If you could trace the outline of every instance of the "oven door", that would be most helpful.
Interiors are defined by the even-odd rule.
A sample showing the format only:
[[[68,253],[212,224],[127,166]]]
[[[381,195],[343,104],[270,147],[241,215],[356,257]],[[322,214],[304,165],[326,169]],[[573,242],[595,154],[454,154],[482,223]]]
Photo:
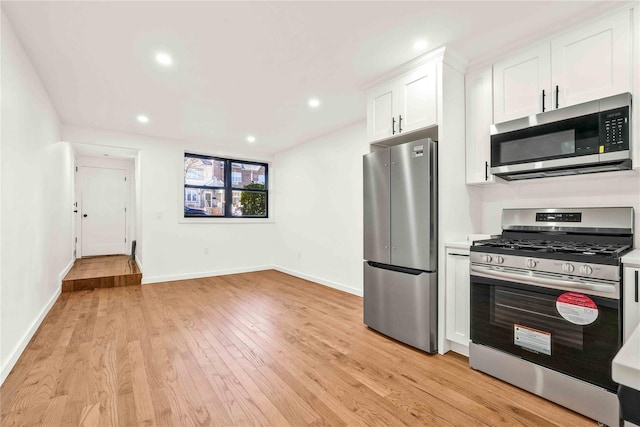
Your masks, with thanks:
[[[480,276],[471,273],[471,306],[470,333],[472,342],[499,350],[615,392],[617,387],[611,377],[612,360],[621,345],[621,333],[619,319],[620,308],[619,299],[602,297]]]

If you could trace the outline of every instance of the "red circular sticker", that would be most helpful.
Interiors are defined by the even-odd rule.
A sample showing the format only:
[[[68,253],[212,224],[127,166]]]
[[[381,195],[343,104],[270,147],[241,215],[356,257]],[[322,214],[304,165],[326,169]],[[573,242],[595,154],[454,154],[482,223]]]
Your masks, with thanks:
[[[568,292],[559,296],[556,301],[556,306],[557,310],[562,317],[572,323],[580,325],[587,325],[592,323],[598,318],[598,308],[594,301],[586,295],[574,292]]]

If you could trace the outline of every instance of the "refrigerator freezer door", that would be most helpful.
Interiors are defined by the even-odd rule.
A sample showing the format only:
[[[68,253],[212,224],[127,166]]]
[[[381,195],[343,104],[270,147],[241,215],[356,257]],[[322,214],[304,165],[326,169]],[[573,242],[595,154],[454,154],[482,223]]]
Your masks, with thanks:
[[[390,264],[390,236],[391,232],[390,225],[390,176],[389,172],[390,160],[390,151],[386,149],[369,153],[363,157],[364,183],[364,259],[386,264]]]
[[[437,258],[436,213],[436,188],[435,143],[429,139],[424,139],[391,147],[390,151],[391,169],[391,260],[389,264],[428,271],[436,271]]]
[[[364,323],[371,328],[397,340],[430,353],[435,353],[437,349],[437,274],[417,271],[405,272],[390,270],[391,266],[375,266],[365,261],[364,266]]]

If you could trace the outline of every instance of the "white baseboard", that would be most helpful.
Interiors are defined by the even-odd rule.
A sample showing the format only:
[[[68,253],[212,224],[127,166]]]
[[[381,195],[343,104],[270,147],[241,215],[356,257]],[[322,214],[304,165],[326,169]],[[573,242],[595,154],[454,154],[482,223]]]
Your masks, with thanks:
[[[264,266],[259,266],[243,268],[222,270],[203,272],[180,274],[176,275],[148,277],[142,277],[142,285],[146,284],[172,281],[193,279],[218,276],[252,272],[274,269],[273,265],[268,265]]]
[[[64,278],[69,272],[73,266],[75,262],[75,260],[76,259],[72,258],[68,265],[65,268],[60,274],[59,276],[59,280],[60,284]]]
[[[141,273],[143,273],[143,268],[141,259],[136,255],[134,258],[135,261]]]
[[[336,282],[331,281],[314,276],[310,275],[286,268],[278,266],[271,267],[278,271],[297,277],[317,283],[323,285],[346,292],[355,295],[363,297],[363,290],[344,285]]]
[[[466,345],[458,343],[453,341],[449,341],[450,345],[450,350],[457,353],[467,357],[469,357],[469,346],[468,344]]]
[[[326,286],[359,296],[363,296],[363,290],[355,288],[307,274],[292,270],[283,267],[270,265],[259,266],[243,268],[222,270],[204,272],[180,274],[176,275],[148,277],[142,277],[142,285],[147,284],[201,278],[244,273],[268,270],[272,269],[287,274],[317,283]]]
[[[35,334],[44,319],[54,304],[57,300],[61,293],[61,285],[59,285],[47,304],[43,308],[37,318],[33,322],[10,356],[0,372],[0,385],[3,383],[15,365],[32,338]],[[63,278],[66,274],[66,273],[60,274]]]

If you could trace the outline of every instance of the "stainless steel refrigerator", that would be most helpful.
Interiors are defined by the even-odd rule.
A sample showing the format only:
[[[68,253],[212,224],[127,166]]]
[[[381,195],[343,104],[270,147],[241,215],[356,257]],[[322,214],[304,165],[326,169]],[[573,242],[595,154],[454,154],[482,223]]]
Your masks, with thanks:
[[[364,323],[371,328],[397,340],[430,353],[437,352],[437,143],[427,138],[371,152],[363,157],[364,186]]]

